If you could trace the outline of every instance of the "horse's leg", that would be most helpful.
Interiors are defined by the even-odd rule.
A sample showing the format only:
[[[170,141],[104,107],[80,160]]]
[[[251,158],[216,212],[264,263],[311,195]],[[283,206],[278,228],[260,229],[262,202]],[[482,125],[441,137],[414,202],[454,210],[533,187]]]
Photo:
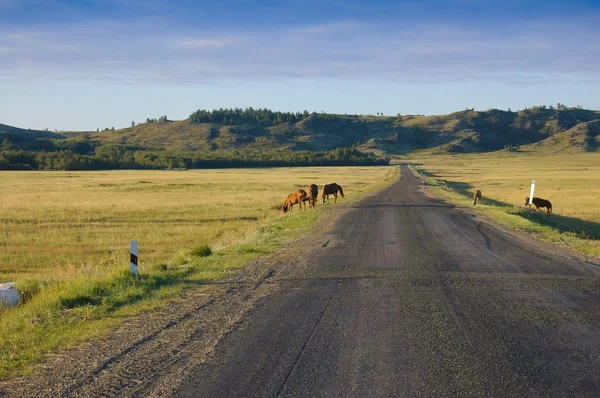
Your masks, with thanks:
[[[335,192],[334,194],[333,192],[334,198],[334,204],[338,203],[337,202],[337,192]]]

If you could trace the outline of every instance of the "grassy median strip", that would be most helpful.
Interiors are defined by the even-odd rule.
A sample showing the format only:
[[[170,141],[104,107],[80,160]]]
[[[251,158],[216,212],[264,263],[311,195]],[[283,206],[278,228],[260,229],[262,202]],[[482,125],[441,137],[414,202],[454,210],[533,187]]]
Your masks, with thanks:
[[[3,232],[0,282],[16,280],[24,302],[13,309],[0,308],[0,379],[28,373],[45,355],[102,335],[107,329],[128,317],[146,310],[163,306],[168,298],[176,297],[192,285],[217,280],[260,256],[273,252],[289,241],[310,230],[328,207],[320,206],[313,210],[282,215],[276,207],[287,193],[314,182],[320,185],[335,181],[343,186],[347,200],[355,200],[365,193],[390,183],[399,174],[397,167],[301,168],[250,170],[217,170],[178,172],[10,173],[0,184],[12,188],[0,191],[7,206],[0,211]],[[140,276],[132,277],[128,270],[128,237],[140,241]],[[135,196],[149,186],[154,187],[139,200]],[[120,242],[124,248],[114,247]]]
[[[411,156],[412,168],[422,175],[432,193],[461,206],[470,207],[509,227],[531,233],[542,239],[568,247],[590,256],[600,258],[600,153],[544,153],[530,152],[516,153],[503,151],[486,154],[438,155],[423,154]],[[529,196],[531,180],[537,181],[534,196],[550,200],[553,206],[552,216],[546,217],[545,208],[538,212],[525,205],[525,198]],[[480,205],[473,206],[472,195],[477,190],[482,190],[483,197]]]

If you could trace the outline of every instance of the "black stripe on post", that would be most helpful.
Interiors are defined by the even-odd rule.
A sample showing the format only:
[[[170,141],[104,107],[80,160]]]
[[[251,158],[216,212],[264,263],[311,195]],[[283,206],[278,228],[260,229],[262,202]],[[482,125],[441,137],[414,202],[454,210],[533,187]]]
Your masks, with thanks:
[[[137,266],[138,264],[138,256],[132,253],[130,253],[130,262],[135,265]]]

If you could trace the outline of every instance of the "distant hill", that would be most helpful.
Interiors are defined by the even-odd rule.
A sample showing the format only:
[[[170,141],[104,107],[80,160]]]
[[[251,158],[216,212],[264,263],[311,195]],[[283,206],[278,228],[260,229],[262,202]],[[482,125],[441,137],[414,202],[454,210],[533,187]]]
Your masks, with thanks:
[[[477,152],[498,150],[508,146],[515,146],[535,143],[568,130],[581,123],[600,119],[600,112],[574,108],[560,110],[537,107],[517,112],[511,112],[494,109],[483,111],[466,110],[446,115],[424,116],[405,115],[393,117],[321,114],[313,113],[295,122],[283,122],[264,125],[248,123],[194,123],[189,119],[178,121],[163,120],[118,130],[86,134],[85,138],[103,142],[134,145],[149,149],[173,151],[209,151],[281,149],[292,150],[325,151],[357,144],[366,149],[378,149],[388,153],[405,153],[415,149],[435,148],[437,152]]]
[[[593,152],[597,151],[600,144],[600,119],[587,122],[583,122],[576,125],[572,128],[562,132],[557,133],[543,140],[523,147],[522,150],[550,151],[553,152],[573,151],[586,152]]]
[[[38,138],[45,138],[49,139],[54,138],[65,138],[57,133],[46,131],[39,130],[23,129],[11,126],[0,124],[0,143],[5,139],[15,143],[22,142]]]
[[[541,106],[514,112],[495,109],[482,111],[466,110],[444,115],[423,116],[417,115],[373,116],[299,112],[285,113],[262,109],[222,109],[210,111],[200,110],[193,112],[187,120],[169,121],[166,116],[127,128],[97,132],[52,133],[47,131],[35,131],[0,125],[0,142],[4,142],[2,148],[37,153],[69,153],[125,167],[148,165],[171,167],[203,164],[208,161],[225,160],[233,165],[235,159],[243,159],[247,166],[255,160],[265,164],[316,164],[318,158],[320,162],[353,158],[356,162],[360,157],[358,150],[372,157],[369,153],[390,154],[401,154],[420,149],[428,149],[435,153],[482,152],[525,147],[529,150],[597,151],[600,111],[560,106],[556,108]],[[41,160],[34,167],[56,168],[54,162],[48,166]],[[167,160],[167,154],[179,154],[179,160]],[[79,159],[78,168],[86,163]]]

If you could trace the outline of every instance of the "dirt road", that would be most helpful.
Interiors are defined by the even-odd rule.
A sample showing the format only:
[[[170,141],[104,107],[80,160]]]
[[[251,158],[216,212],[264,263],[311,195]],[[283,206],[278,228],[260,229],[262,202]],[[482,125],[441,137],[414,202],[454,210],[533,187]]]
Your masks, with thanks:
[[[224,282],[227,296],[217,294],[195,302],[165,328],[166,319],[156,321],[155,331],[125,344],[95,367],[80,365],[80,373],[69,373],[58,386],[46,380],[38,391],[77,396],[107,395],[200,397],[335,396],[353,397],[450,396],[597,396],[600,385],[600,267],[545,244],[492,226],[469,212],[423,194],[420,180],[403,167],[401,180],[379,193],[354,204],[337,218],[327,234],[316,234],[303,246],[257,267],[242,280]],[[24,396],[41,378],[5,387],[5,392]],[[74,361],[84,357],[84,350],[73,353]],[[124,376],[116,376],[124,368],[128,369]]]

